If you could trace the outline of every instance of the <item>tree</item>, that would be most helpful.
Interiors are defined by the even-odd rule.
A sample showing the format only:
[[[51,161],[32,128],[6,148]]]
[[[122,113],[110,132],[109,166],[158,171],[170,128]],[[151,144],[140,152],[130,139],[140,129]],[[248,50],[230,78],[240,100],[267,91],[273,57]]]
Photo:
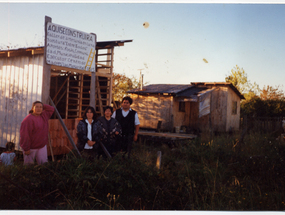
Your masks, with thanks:
[[[139,88],[139,81],[133,76],[130,78],[128,77],[124,74],[113,73],[112,80],[113,78],[112,89],[112,93],[115,101],[121,101],[123,97],[128,95],[127,91],[134,89]]]
[[[271,86],[267,85],[266,87],[264,86],[260,93],[260,98],[263,100],[284,100],[285,98],[283,90],[280,90],[278,85],[276,88],[275,88]]]
[[[257,95],[260,90],[258,85],[254,82],[254,84],[251,84],[247,77],[247,75],[244,70],[245,69],[241,68],[237,65],[231,70],[231,74],[225,78],[225,81],[228,82],[232,83],[239,91],[240,93],[244,95],[246,99],[249,99]]]

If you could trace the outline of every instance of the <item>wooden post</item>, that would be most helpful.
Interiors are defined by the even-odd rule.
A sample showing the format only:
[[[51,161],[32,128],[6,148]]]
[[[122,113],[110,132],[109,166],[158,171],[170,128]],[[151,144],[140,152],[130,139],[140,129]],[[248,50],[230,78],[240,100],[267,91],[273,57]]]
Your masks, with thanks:
[[[66,95],[66,106],[65,115],[65,119],[68,119],[68,115],[69,103],[69,95],[70,81],[70,73],[69,73],[67,78],[67,82]]]
[[[103,106],[101,96],[101,92],[99,80],[99,77],[96,77],[97,92],[99,105],[100,115],[103,116],[104,115],[103,110]]]
[[[157,153],[157,158],[156,165],[157,169],[160,169],[161,165],[161,159],[162,153],[163,152],[159,151]]]
[[[93,62],[95,65],[95,72],[91,72],[91,76],[90,91],[90,103],[89,105],[93,107],[96,111],[96,99],[95,101],[96,93],[96,66],[97,68],[96,63],[96,57],[97,53],[95,53],[94,62]],[[95,43],[97,43],[97,39],[96,34],[92,33],[91,34],[95,35]],[[95,48],[96,46],[98,44],[95,44]],[[96,51],[96,48],[95,49]]]
[[[79,108],[78,113],[78,118],[82,118],[82,110],[83,112],[82,108],[83,102],[82,103],[83,97],[83,90],[84,86],[83,88],[84,80],[84,74],[79,74],[80,78],[80,83],[79,81],[80,85],[80,89],[79,87],[80,91],[79,98],[78,110]]]
[[[210,138],[210,142],[212,140],[212,136],[213,132],[212,127],[212,92],[214,91],[211,91],[210,100],[210,107],[209,120],[209,124]]]
[[[52,19],[50,18],[51,17],[45,16],[45,42],[44,51],[43,68],[43,74],[42,91],[42,102],[45,104],[49,104],[50,88],[51,69],[51,65],[48,65],[46,62],[46,51],[47,43],[46,39],[47,33],[47,24],[48,22],[52,22]]]
[[[93,107],[96,111],[96,102],[95,98],[96,94],[95,95],[96,85],[96,77],[95,72],[92,72],[91,75],[90,91],[90,103],[89,105]]]
[[[107,65],[111,66],[110,67],[110,71],[111,75],[110,79],[109,94],[108,104],[107,105],[111,106],[112,100],[112,91],[113,75],[113,63],[114,51],[114,47],[110,48],[112,49],[108,49],[108,53],[111,53],[111,55],[108,55],[107,58]],[[108,61],[108,60],[110,60],[109,64]]]
[[[51,141],[49,133],[48,135],[49,145],[52,159],[53,162],[54,160],[53,149],[52,148]]]

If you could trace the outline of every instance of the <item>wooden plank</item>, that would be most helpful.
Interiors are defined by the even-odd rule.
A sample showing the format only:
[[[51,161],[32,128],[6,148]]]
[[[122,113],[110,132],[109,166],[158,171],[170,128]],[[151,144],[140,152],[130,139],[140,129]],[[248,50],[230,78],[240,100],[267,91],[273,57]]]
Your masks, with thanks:
[[[109,93],[107,105],[109,105],[110,106],[112,102],[112,85],[113,75],[112,77],[113,72],[113,68],[114,52],[114,47],[110,48],[112,49],[108,49],[108,53],[112,55],[108,55],[107,57],[109,66],[111,66],[110,69],[111,76],[110,77],[107,81],[110,81],[108,82],[109,84]]]
[[[81,76],[80,79],[80,83],[79,81],[80,85],[80,90],[79,103],[78,118],[81,118],[82,106],[82,101],[83,91],[83,87],[84,75],[83,74],[79,75]]]
[[[68,117],[68,111],[69,97],[69,85],[70,75],[68,75],[67,79],[68,79],[67,83],[66,96],[66,104],[65,119],[69,118]]]
[[[197,137],[197,135],[190,134],[186,134],[172,133],[162,133],[146,131],[139,131],[139,133],[137,134],[144,136],[155,136],[168,138],[172,138],[189,139],[193,139]]]
[[[96,76],[100,77],[104,77],[109,78],[113,75],[111,73],[97,72],[96,71]]]
[[[57,90],[57,92],[53,98],[53,100],[54,102],[59,93],[62,89],[68,80],[68,77],[67,77],[64,82],[59,89],[60,90]],[[56,83],[56,87],[57,89],[57,84]],[[55,82],[59,82],[58,81],[56,78],[57,81]]]
[[[103,107],[102,103],[101,94],[99,82],[98,77],[96,77],[96,81],[97,91],[97,95],[99,103],[99,108],[101,115],[102,117],[104,113],[103,112]]]
[[[97,54],[97,56],[102,56],[111,55],[111,53],[104,53],[100,54]],[[1,51],[0,53],[1,55]]]
[[[67,136],[74,149],[76,150],[80,158],[81,156],[81,155],[71,136],[65,125],[65,124],[62,119],[55,105],[50,97],[49,96],[49,100],[52,105],[55,108],[55,112],[58,117],[59,120],[61,124],[63,129],[64,129],[65,133]]]
[[[103,67],[110,68],[112,67],[104,64],[97,63],[95,64]]]
[[[56,100],[58,101],[54,104],[57,105],[58,104],[66,93],[66,90],[60,97],[60,98]]]
[[[108,62],[108,63],[113,61],[109,60],[99,60],[96,62]],[[108,56],[112,55],[110,52]]]
[[[89,105],[93,107],[95,110],[96,108],[96,86],[98,83],[98,81],[95,81],[99,78],[96,78],[97,74],[97,71],[96,73],[92,73],[91,75],[90,88],[90,101]],[[98,87],[97,88],[98,90]]]
[[[60,71],[61,70],[73,72],[80,74],[87,74],[91,75],[91,72],[89,71],[81,70],[70,68],[64,67],[53,65],[51,65],[51,69],[58,70]]]
[[[50,88],[51,70],[51,65],[47,64],[46,61],[46,50],[45,53],[44,51],[43,67],[43,71],[42,88],[42,101],[44,104],[48,104],[49,102]],[[45,17],[45,24],[44,22],[45,30],[45,35],[48,35],[47,34],[47,24],[48,22],[52,22],[52,20],[50,17],[46,16]],[[47,47],[47,43],[46,36],[45,37],[45,47],[46,47]],[[45,48],[45,50],[47,49]]]

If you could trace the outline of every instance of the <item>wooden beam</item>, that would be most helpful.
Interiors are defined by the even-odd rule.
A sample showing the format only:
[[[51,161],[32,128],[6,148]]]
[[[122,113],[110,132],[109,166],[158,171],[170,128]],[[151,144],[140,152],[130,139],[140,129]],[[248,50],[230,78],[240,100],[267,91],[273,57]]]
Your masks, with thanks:
[[[44,49],[42,48],[38,48],[40,49],[20,49],[16,50],[4,51],[0,52],[0,58],[10,57],[25,56],[31,56],[40,54],[44,54]]]
[[[69,99],[69,93],[70,81],[70,77],[69,74],[67,78],[68,78],[67,84],[66,95],[66,104],[65,119],[69,118],[68,117],[68,113]]]
[[[68,80],[68,77],[67,77],[64,82],[59,89],[53,98],[53,102],[55,100],[57,96],[64,86]],[[56,86],[57,86],[57,85],[56,84]]]
[[[96,79],[96,75],[98,75],[93,72],[91,75],[90,90],[90,104],[88,105],[92,106],[96,111],[96,86],[97,84]]]
[[[171,138],[186,139],[193,139],[197,137],[197,135],[192,134],[188,134],[172,133],[163,133],[153,132],[143,131],[139,131],[138,135],[145,136],[155,136],[167,138]]]
[[[60,70],[68,71],[73,72],[80,74],[86,74],[91,75],[91,72],[90,71],[80,70],[70,68],[64,67],[53,65],[52,64],[51,69]]]
[[[51,70],[51,65],[47,64],[46,61],[46,52],[44,52],[43,67],[43,74],[42,91],[42,102],[45,104],[49,104],[50,88]],[[48,35],[47,34],[47,23],[52,21],[51,17],[45,16],[45,24],[44,22],[45,30],[45,35]],[[46,36],[45,37],[45,48],[47,45]]]
[[[97,71],[96,73],[97,69],[96,62],[97,61],[97,57],[93,60],[95,60],[95,72],[93,72],[91,73],[90,90],[90,101],[89,105],[93,107],[95,110],[96,112],[96,85],[97,85],[96,81]],[[96,38],[97,40],[96,34],[91,33],[94,35],[95,35],[95,42],[96,42],[95,46],[97,45],[97,41]]]
[[[112,74],[111,73],[97,72],[96,71],[96,76],[99,77],[104,77],[111,78],[112,76]]]
[[[99,104],[99,108],[101,116],[104,116],[103,110],[103,106],[102,102],[101,93],[99,82],[98,77],[96,77],[96,83],[97,89],[97,93]]]
[[[113,96],[112,93],[112,87],[113,75],[112,77],[113,72],[113,68],[114,52],[114,47],[110,49],[109,48],[108,53],[112,54],[109,56],[107,56],[109,62],[108,63],[110,67],[111,65],[110,74],[111,72],[111,77],[106,81],[110,81],[109,84],[109,96],[108,105],[111,106]]]
[[[100,56],[111,55],[111,53],[104,53],[100,54],[97,54],[97,56]]]
[[[81,117],[82,111],[82,105],[83,91],[84,76],[84,74],[79,75],[81,76],[80,83],[79,81],[80,85],[80,89],[79,104],[79,110],[78,117],[81,118],[82,116]]]
[[[106,68],[112,68],[112,66],[109,66],[104,64],[96,63],[96,65],[99,65]]]

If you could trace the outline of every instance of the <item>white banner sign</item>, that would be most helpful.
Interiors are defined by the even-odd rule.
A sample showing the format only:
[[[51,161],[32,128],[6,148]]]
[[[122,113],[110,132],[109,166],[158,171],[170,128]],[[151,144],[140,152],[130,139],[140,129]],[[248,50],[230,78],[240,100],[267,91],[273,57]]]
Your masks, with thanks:
[[[210,113],[210,98],[211,94],[210,93],[206,93],[202,95],[199,100],[200,101],[199,104],[199,118],[201,118],[201,117],[206,115]]]
[[[87,71],[95,72],[95,64],[96,42],[96,34],[90,34],[70,28],[49,22],[47,24],[46,47],[46,60],[47,64]]]

